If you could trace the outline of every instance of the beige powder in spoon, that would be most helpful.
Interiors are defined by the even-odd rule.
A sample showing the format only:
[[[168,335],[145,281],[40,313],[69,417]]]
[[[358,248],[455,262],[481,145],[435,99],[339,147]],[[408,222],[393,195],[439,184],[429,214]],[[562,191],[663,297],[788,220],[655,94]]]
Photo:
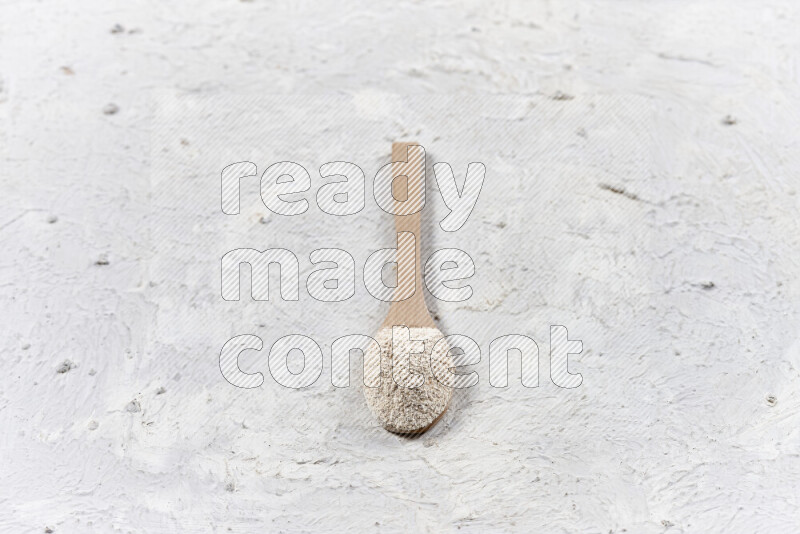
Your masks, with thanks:
[[[375,337],[381,348],[380,352],[371,348],[365,355],[365,365],[374,365],[380,357],[381,385],[375,388],[365,387],[364,392],[367,403],[372,413],[388,431],[400,433],[413,433],[425,430],[444,412],[452,396],[452,375],[449,370],[454,364],[447,345],[440,345],[435,354],[431,355],[434,345],[445,336],[437,328],[419,327],[408,328],[410,339],[398,334],[395,344],[396,353],[402,356],[395,361],[392,346],[392,327],[383,327]],[[412,353],[419,341],[424,343],[424,353]]]

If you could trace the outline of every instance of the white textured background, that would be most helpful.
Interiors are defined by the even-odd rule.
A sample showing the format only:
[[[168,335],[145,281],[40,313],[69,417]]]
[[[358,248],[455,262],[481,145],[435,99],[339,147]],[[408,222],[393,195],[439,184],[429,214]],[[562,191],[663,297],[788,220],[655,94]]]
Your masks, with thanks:
[[[6,377],[0,384],[0,527],[3,532],[321,531],[792,532],[800,530],[800,401],[798,165],[798,58],[800,7],[791,2],[600,2],[406,2],[60,2],[0,3],[0,299],[0,346]],[[402,439],[373,427],[357,389],[335,390],[324,382],[308,391],[289,392],[267,382],[261,390],[241,392],[221,380],[215,358],[223,339],[204,327],[261,335],[268,346],[283,333],[308,333],[326,349],[337,332],[371,333],[386,309],[368,298],[358,307],[316,308],[298,303],[233,307],[224,315],[205,277],[219,250],[244,245],[268,227],[301,257],[301,281],[309,270],[307,255],[321,228],[357,255],[390,243],[390,223],[375,212],[338,229],[311,215],[292,229],[248,211],[249,223],[219,242],[198,240],[220,230],[201,201],[187,232],[164,232],[158,172],[171,169],[178,178],[217,181],[219,160],[230,164],[236,139],[261,170],[281,156],[232,129],[248,116],[237,110],[227,131],[200,130],[192,113],[167,123],[154,95],[180,95],[183,102],[226,99],[234,94],[334,94],[368,102],[388,94],[508,94],[533,104],[489,119],[515,124],[546,109],[550,120],[487,159],[487,185],[467,228],[451,236],[431,231],[429,246],[461,246],[477,259],[476,294],[468,304],[437,308],[445,332],[472,333],[484,351],[480,386],[459,398],[440,424],[419,440]],[[486,382],[487,344],[498,331],[530,334],[548,354],[548,325],[562,323],[586,348],[570,365],[585,377],[578,390],[561,390],[549,383],[545,358],[540,389],[492,390]],[[430,151],[462,173],[472,150],[451,157],[446,145],[454,130],[417,129],[402,113],[388,114],[392,127],[374,147],[338,145],[316,133],[294,156],[313,172],[334,154],[356,161],[370,177],[380,162],[372,151],[403,135],[443,143]],[[170,301],[163,251],[204,243],[182,272],[189,301]],[[572,135],[554,132],[561,105]],[[609,108],[592,117],[591,103],[637,103]],[[541,155],[526,174],[522,155]],[[76,367],[56,372],[66,358]]]

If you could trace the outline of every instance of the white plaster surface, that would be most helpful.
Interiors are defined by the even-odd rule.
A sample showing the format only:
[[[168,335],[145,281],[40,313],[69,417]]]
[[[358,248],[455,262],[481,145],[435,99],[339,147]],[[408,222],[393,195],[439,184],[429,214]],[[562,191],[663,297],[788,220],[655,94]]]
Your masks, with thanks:
[[[370,2],[45,2],[0,2],[0,352],[6,375],[0,386],[0,532],[59,532],[795,532],[800,530],[800,225],[798,221],[798,58],[800,6],[792,2]],[[270,379],[263,352],[242,356],[242,368],[266,374],[260,389],[238,390],[221,378],[216,357],[225,340],[243,332],[260,335],[266,347],[289,332],[311,335],[329,358],[330,343],[341,334],[376,332],[387,309],[360,289],[350,305],[312,303],[304,289],[311,249],[332,245],[352,252],[359,270],[371,250],[391,245],[391,219],[368,200],[364,213],[341,221],[312,210],[296,219],[271,217],[256,201],[257,184],[243,185],[242,215],[220,222],[217,182],[222,165],[249,158],[262,170],[280,158],[305,164],[319,187],[318,166],[334,159],[351,160],[373,177],[393,140],[414,138],[428,147],[432,161],[448,161],[459,176],[470,161],[485,161],[488,179],[466,228],[450,235],[435,227],[446,211],[431,185],[424,252],[448,245],[465,249],[476,260],[475,294],[467,303],[431,303],[443,332],[472,335],[483,351],[479,386],[456,394],[444,419],[420,439],[387,434],[370,417],[354,372],[351,389],[331,387],[329,360],[319,383],[305,391],[286,390]],[[239,246],[285,246],[300,258],[300,302],[221,302],[216,268],[221,253]],[[513,374],[506,390],[488,385],[488,343],[500,333],[530,334],[542,351],[539,388],[523,388]],[[579,389],[562,390],[549,381],[550,324],[563,324],[585,347],[569,367],[584,376]],[[268,94],[319,95],[290,99],[282,111]],[[283,112],[286,124],[268,121]]]

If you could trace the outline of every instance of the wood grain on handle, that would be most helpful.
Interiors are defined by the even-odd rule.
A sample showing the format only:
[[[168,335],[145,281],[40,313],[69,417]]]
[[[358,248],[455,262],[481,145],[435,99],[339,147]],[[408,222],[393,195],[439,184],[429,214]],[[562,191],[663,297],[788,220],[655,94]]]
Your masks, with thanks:
[[[395,228],[397,233],[408,232],[414,235],[414,247],[410,246],[408,239],[399,239],[397,260],[397,284],[396,295],[406,294],[414,288],[413,295],[404,300],[392,302],[383,326],[403,325],[410,326],[436,327],[425,304],[422,276],[423,265],[421,258],[421,218],[423,210],[406,215],[395,215]],[[409,212],[418,208],[424,197],[424,157],[409,162],[405,165],[398,165],[394,167],[393,178],[404,175],[408,178],[407,199],[403,180],[393,180],[393,192],[399,212]],[[412,142],[399,142],[392,145],[392,161],[408,161],[408,147],[418,145]]]

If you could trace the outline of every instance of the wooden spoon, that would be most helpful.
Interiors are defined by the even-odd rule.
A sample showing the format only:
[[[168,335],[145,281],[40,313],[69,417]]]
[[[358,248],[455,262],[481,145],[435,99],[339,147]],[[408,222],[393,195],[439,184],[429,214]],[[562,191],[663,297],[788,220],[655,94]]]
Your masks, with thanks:
[[[424,152],[409,151],[407,147],[419,145],[409,142],[392,144],[392,160],[408,163],[393,166],[393,195],[396,201],[395,229],[398,234],[397,271],[397,285],[394,292],[395,298],[408,298],[393,301],[376,338],[381,348],[381,352],[370,350],[365,356],[365,362],[374,364],[380,357],[381,373],[381,385],[375,388],[365,388],[365,397],[370,410],[387,430],[399,433],[420,433],[431,427],[444,413],[452,396],[452,388],[447,381],[441,382],[435,377],[431,368],[438,369],[437,376],[448,375],[453,363],[448,350],[438,350],[431,358],[433,346],[444,336],[438,329],[425,304],[422,277],[421,244],[421,209],[415,213],[405,214],[418,209],[424,197]],[[407,176],[407,188],[403,188],[397,176]],[[425,380],[415,387],[407,387],[401,384],[418,383],[421,376]],[[409,330],[395,329],[394,344],[392,336],[393,327],[405,327]],[[424,346],[424,353],[418,352],[421,347],[418,339]],[[410,340],[402,338],[407,331]],[[396,351],[400,354],[398,359],[393,358]],[[410,236],[404,233],[413,234],[413,246]]]

